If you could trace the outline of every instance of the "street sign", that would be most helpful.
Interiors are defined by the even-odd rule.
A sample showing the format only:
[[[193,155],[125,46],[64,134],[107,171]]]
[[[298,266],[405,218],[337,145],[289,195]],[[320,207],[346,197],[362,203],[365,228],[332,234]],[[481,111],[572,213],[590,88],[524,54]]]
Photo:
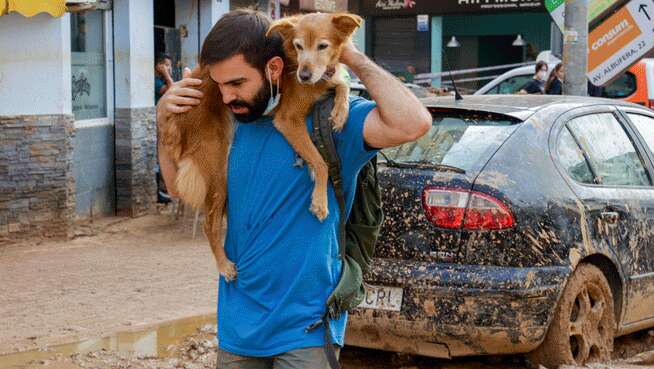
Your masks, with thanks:
[[[420,32],[425,32],[429,31],[429,15],[422,14],[417,16],[417,31]]]
[[[588,35],[588,71],[587,76],[592,83],[597,86],[603,86],[639,60],[654,48],[654,0],[631,0],[630,2],[603,22]]]
[[[588,23],[590,24],[606,11],[611,8],[616,6],[624,0],[589,0],[588,7]],[[545,5],[552,18],[562,32],[564,30],[565,0],[546,0]]]

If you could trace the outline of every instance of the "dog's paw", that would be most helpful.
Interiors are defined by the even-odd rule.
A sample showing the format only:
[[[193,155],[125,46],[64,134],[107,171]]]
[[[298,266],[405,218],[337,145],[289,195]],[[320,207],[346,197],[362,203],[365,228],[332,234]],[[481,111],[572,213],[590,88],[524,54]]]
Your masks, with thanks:
[[[218,268],[220,273],[224,278],[226,282],[230,282],[236,279],[237,277],[237,272],[235,264],[228,260],[225,261],[225,262],[218,265]]]
[[[339,107],[335,107],[332,111],[330,115],[330,119],[332,123],[334,131],[339,132],[342,130],[347,120],[349,112],[347,104],[343,106]]]
[[[321,222],[325,220],[329,214],[327,203],[326,201],[320,202],[322,201],[312,201],[310,208],[310,210],[318,219]]]

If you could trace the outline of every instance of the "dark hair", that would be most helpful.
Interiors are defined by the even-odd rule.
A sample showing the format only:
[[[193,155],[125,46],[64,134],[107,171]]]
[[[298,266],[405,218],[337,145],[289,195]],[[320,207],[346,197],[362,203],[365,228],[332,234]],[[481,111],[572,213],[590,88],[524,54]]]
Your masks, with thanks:
[[[538,73],[544,66],[547,70],[548,68],[548,67],[547,63],[541,60],[542,61],[538,61],[535,66],[535,73]]]
[[[271,23],[271,19],[263,13],[249,9],[238,9],[223,15],[213,27],[207,36],[202,46],[199,63],[203,66],[218,63],[241,53],[247,62],[253,67],[263,71],[266,64],[272,57],[279,56],[284,60],[283,41],[279,35],[275,34],[270,37],[266,37],[266,33]]]
[[[172,61],[172,59],[170,56],[170,55],[164,53],[160,53],[156,55],[155,60],[155,65],[159,64],[159,63],[163,62],[167,59]]]
[[[554,80],[558,77],[558,73],[563,66],[563,65],[560,61],[554,68],[550,74],[545,85],[545,91],[549,91],[551,85]]]

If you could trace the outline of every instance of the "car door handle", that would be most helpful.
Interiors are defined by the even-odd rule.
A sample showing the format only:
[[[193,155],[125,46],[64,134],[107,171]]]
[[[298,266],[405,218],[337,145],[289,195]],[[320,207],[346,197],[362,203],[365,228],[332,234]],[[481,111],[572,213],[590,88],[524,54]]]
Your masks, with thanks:
[[[619,213],[617,212],[611,211],[601,212],[601,218],[610,224],[615,224],[618,222],[619,218]]]

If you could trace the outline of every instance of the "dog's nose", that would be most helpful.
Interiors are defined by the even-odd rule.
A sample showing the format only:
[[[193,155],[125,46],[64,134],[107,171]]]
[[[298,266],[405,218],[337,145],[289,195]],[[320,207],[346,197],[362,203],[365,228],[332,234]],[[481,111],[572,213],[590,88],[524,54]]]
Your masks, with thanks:
[[[310,71],[306,68],[304,68],[300,71],[299,76],[302,82],[306,82],[310,80],[312,75]]]

